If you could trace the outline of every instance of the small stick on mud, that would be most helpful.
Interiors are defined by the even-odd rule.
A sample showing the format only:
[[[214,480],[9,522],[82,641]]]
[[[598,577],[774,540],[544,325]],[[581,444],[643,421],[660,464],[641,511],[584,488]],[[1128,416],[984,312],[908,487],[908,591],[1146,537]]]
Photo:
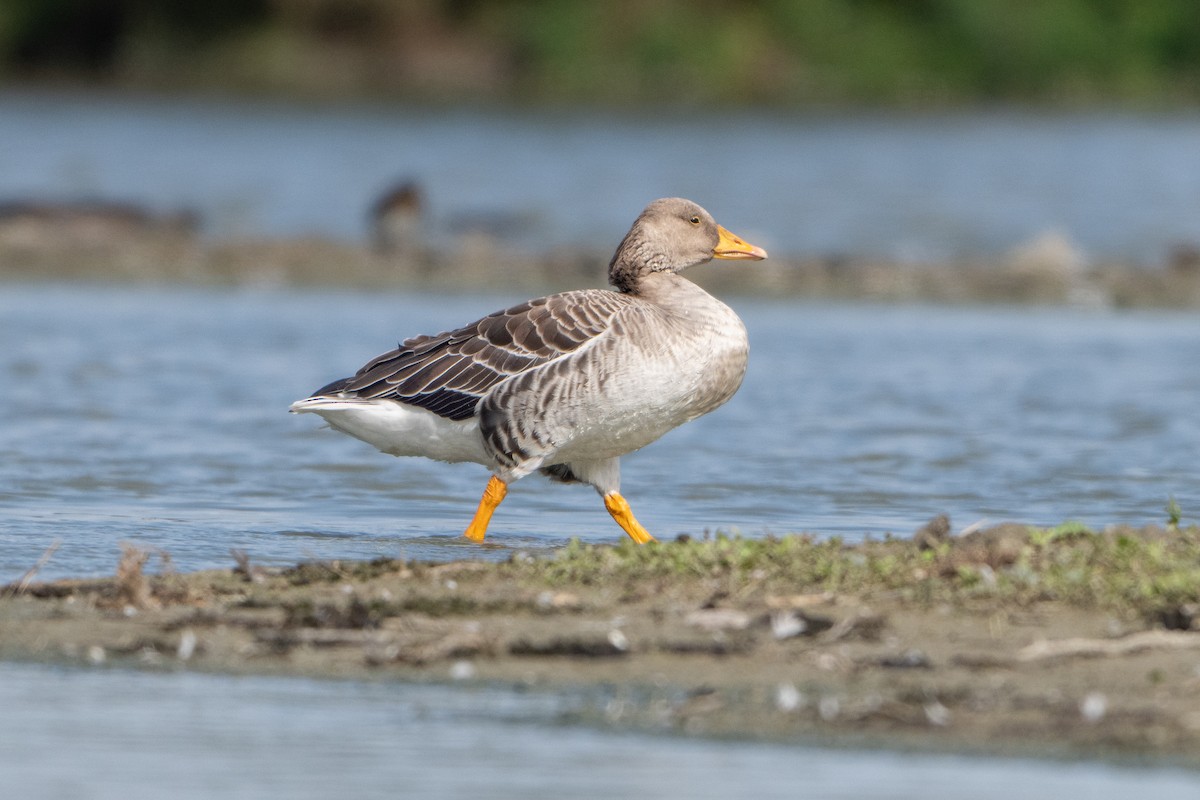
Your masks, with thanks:
[[[240,573],[248,580],[254,583],[263,583],[265,579],[264,571],[262,568],[252,564],[249,555],[243,550],[239,548],[231,548],[229,552],[236,564],[234,571]]]
[[[1117,639],[1098,639],[1076,638],[1049,641],[1040,640],[1024,647],[1015,655],[1018,662],[1039,662],[1059,659],[1125,656],[1151,649],[1200,648],[1200,637],[1193,633],[1174,631],[1152,630],[1133,634]]]
[[[40,571],[50,560],[61,544],[61,539],[55,539],[45,550],[32,567],[27,570],[19,580],[8,588],[8,592],[14,596],[20,595],[27,591],[36,576]]]

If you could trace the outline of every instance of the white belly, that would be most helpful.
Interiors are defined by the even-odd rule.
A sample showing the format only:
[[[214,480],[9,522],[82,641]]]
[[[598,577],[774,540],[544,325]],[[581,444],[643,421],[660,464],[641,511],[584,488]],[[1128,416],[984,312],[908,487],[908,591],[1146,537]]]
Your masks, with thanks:
[[[324,397],[315,397],[294,402],[289,409],[295,413],[316,413],[326,420],[331,427],[368,443],[386,453],[397,456],[417,456],[448,462],[474,462],[489,466],[475,418],[459,421],[448,420],[420,407],[405,405],[394,400]]]

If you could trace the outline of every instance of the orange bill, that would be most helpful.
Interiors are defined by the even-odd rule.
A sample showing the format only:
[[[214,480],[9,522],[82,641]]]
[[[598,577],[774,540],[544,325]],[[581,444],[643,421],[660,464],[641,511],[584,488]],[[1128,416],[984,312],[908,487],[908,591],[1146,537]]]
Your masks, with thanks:
[[[762,248],[750,244],[721,226],[718,225],[719,240],[713,251],[713,257],[718,259],[737,260],[761,260],[767,258],[767,252]]]

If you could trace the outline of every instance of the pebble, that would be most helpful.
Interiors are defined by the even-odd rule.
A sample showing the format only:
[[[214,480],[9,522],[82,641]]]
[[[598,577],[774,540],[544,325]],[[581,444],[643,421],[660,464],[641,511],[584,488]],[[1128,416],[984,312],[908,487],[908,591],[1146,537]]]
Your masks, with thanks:
[[[792,638],[803,634],[809,629],[805,618],[793,612],[787,611],[780,612],[773,612],[770,616],[770,626],[775,639],[780,640]]]
[[[1086,723],[1093,724],[1100,722],[1106,716],[1108,702],[1106,697],[1102,692],[1094,691],[1087,694],[1080,703],[1079,707],[1081,716]]]
[[[806,704],[806,700],[802,692],[797,689],[794,684],[788,683],[781,683],[776,687],[775,696],[775,705],[777,709],[783,712],[792,712],[801,708]]]
[[[613,629],[608,632],[607,639],[614,649],[620,652],[627,652],[629,649],[629,641],[623,632],[618,629]]]
[[[931,725],[943,727],[949,724],[951,716],[950,710],[943,704],[938,701],[933,701],[924,705],[923,709],[927,720]]]
[[[458,660],[451,665],[449,674],[451,679],[455,681],[462,681],[469,680],[475,677],[476,671],[474,664],[466,660]]]
[[[180,661],[188,661],[193,655],[195,651],[197,642],[196,634],[190,629],[186,629],[181,633],[176,655]]]

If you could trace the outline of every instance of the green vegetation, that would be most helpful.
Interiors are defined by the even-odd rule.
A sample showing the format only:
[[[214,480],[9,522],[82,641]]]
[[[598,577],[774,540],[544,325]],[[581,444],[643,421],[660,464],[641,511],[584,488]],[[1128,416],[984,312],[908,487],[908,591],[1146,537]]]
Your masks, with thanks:
[[[1168,529],[1178,529],[1180,525],[1182,516],[1182,511],[1174,497],[1170,497],[1165,508],[1168,516],[1167,525]]]
[[[491,100],[622,105],[661,102],[691,106],[722,104],[878,104],[916,106],[982,102],[1170,104],[1200,101],[1200,15],[1193,0],[762,0],[664,0],[660,2],[561,0],[224,0],[205,3],[158,3],[151,0],[0,0],[0,76],[9,79],[64,79],[166,89],[195,88],[333,96],[383,96],[436,101]]]
[[[1049,600],[1136,614],[1155,621],[1178,618],[1181,606],[1200,602],[1200,529],[1173,530],[1120,528],[1097,533],[1076,522],[1046,529],[1008,524],[923,549],[908,541],[890,540],[849,547],[837,539],[817,540],[801,535],[751,540],[720,535],[705,540],[605,547],[573,542],[552,560],[514,561],[513,568],[526,580],[554,585],[627,585],[642,581],[708,580],[724,596],[741,597],[763,594],[845,593],[892,602],[1013,604],[1022,605]]]

